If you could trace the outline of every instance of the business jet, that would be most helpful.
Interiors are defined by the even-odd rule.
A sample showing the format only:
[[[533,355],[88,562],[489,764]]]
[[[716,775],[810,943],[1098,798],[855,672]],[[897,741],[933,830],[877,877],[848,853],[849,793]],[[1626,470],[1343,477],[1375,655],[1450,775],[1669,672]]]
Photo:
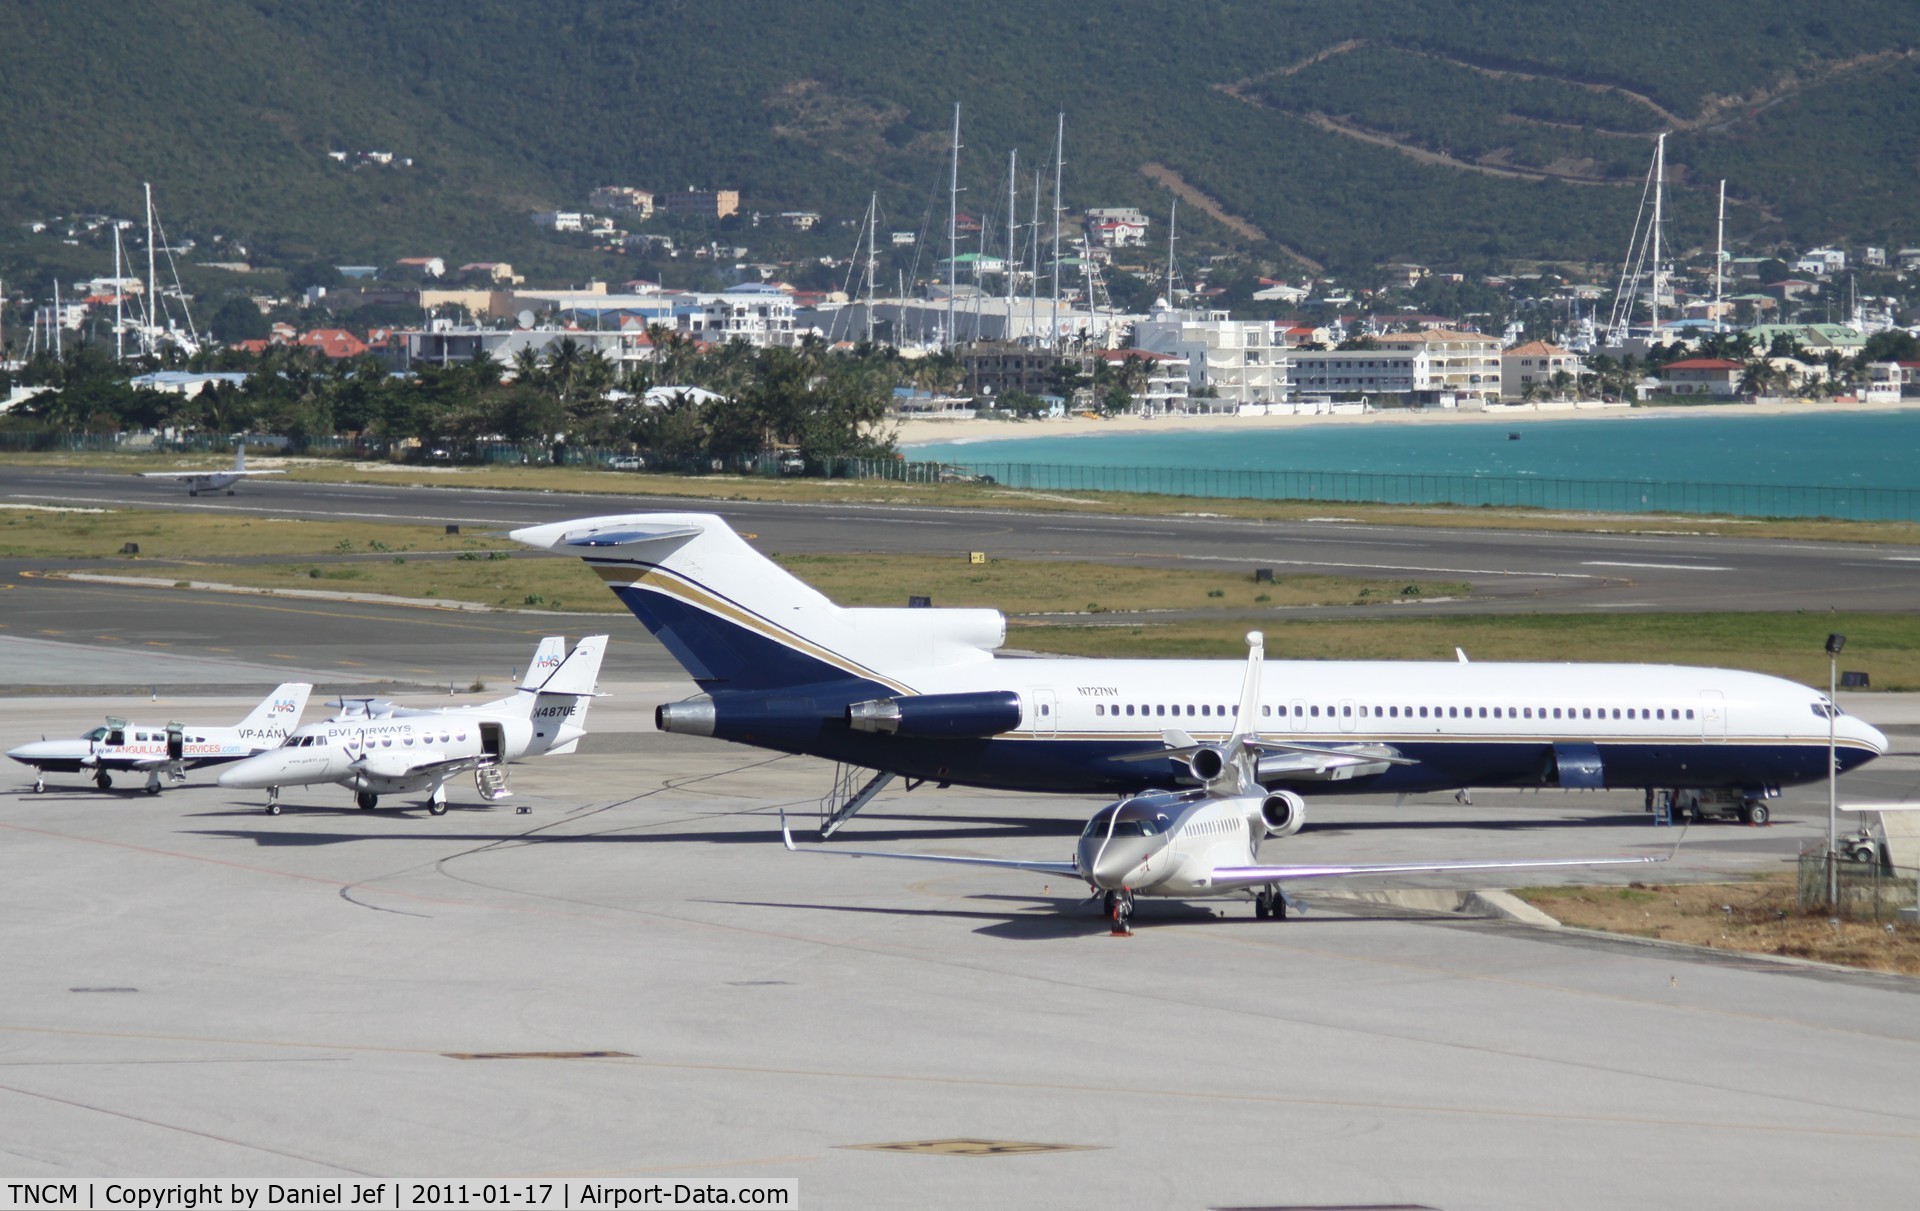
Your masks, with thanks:
[[[284,474],[282,469],[248,469],[245,465],[245,446],[242,442],[237,449],[233,468],[226,470],[199,472],[154,472],[140,473],[141,477],[171,479],[186,483],[190,496],[197,496],[202,492],[215,492],[225,489],[228,496],[236,495],[232,485],[248,476]]]
[[[994,609],[841,608],[753,549],[719,517],[705,514],[608,515],[528,527],[511,533],[522,544],[582,557],[691,675],[701,694],[656,708],[658,728],[825,758],[873,772],[867,783],[835,804],[822,830],[828,836],[895,778],[1035,792],[1128,795],[1206,786],[1218,777],[1229,738],[1254,726],[1267,738],[1255,768],[1256,780],[1300,816],[1308,794],[1404,794],[1480,788],[1656,788],[1736,797],[1747,823],[1765,824],[1781,787],[1826,779],[1830,725],[1837,768],[1848,771],[1885,753],[1886,737],[1813,690],[1783,679],[1735,670],[1638,664],[1351,661],[1273,661],[1258,702],[1236,702],[1237,661],[996,657],[1006,622]]]
[[[409,709],[370,702],[339,716],[297,729],[281,747],[243,760],[221,771],[221,787],[267,789],[266,814],[279,815],[282,787],[339,784],[353,790],[358,808],[374,810],[381,795],[426,791],[428,812],[438,817],[448,810],[447,782],[471,770],[480,796],[490,802],[510,796],[504,764],[527,757],[573,753],[583,735],[608,636],[585,637],[551,672],[541,672],[539,657],[513,695],[482,705],[437,709]],[[540,650],[559,641],[548,639]]]
[[[1166,740],[1205,776],[1196,789],[1140,793],[1098,810],[1087,822],[1070,861],[1015,860],[796,845],[782,814],[782,837],[787,850],[834,856],[869,857],[1008,868],[1079,879],[1102,898],[1115,932],[1128,933],[1137,895],[1187,899],[1251,894],[1257,919],[1285,919],[1290,905],[1282,886],[1296,880],[1422,873],[1665,862],[1671,854],[1622,857],[1459,861],[1347,865],[1263,865],[1257,862],[1262,839],[1293,836],[1305,820],[1304,803],[1297,794],[1284,790],[1269,791],[1261,781],[1260,762],[1268,755],[1297,755],[1313,746],[1264,740],[1254,722],[1246,722],[1221,745],[1203,745],[1180,733]],[[1262,633],[1248,633],[1249,656],[1235,720],[1257,721],[1264,647]]]
[[[188,769],[237,761],[281,745],[298,723],[312,689],[308,683],[286,683],[278,687],[235,726],[203,726],[178,723],[146,724],[115,718],[75,739],[43,740],[17,746],[6,755],[35,769],[34,792],[44,791],[46,773],[76,773],[90,771],[97,788],[110,789],[114,772],[145,773],[147,794],[160,793],[163,774],[184,782]]]

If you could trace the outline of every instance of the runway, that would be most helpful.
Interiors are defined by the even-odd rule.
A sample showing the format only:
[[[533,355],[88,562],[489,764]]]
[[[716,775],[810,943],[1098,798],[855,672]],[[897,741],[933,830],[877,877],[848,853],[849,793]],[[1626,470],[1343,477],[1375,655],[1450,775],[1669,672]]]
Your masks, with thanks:
[[[642,744],[514,767],[523,816],[458,793],[450,814],[354,811],[338,788],[290,792],[285,816],[261,815],[256,794],[200,785],[149,797],[66,787],[0,797],[8,995],[0,1004],[0,1110],[9,1177],[316,1176],[790,1178],[812,1207],[1803,1206],[1831,1192],[1836,1171],[1861,1206],[1903,1203],[1920,1134],[1918,982],[1327,901],[1288,923],[1255,922],[1246,904],[1144,904],[1133,939],[1110,939],[1073,889],[1021,874],[788,855],[775,840],[780,806],[806,820],[830,773],[820,764],[682,737],[646,735]],[[1667,848],[1624,796],[1511,795],[1478,803],[1328,804],[1287,857],[1634,853]],[[848,843],[1002,856],[1064,853],[1088,803],[928,788],[888,795],[850,826]],[[1801,795],[1771,829],[1696,828],[1667,878],[1707,878],[1778,861],[1822,827]],[[873,1150],[868,1145],[959,1139],[1069,1148],[960,1157]],[[600,723],[631,736],[645,688],[619,687]],[[34,704],[12,701],[0,717],[15,732]]]
[[[1684,521],[1649,519],[1657,533],[1593,534],[1368,525],[1338,520],[1339,506],[1328,505],[1328,520],[1278,524],[1205,517],[1137,517],[899,506],[690,501],[630,496],[270,482],[248,485],[235,497],[189,498],[174,485],[119,474],[60,468],[0,467],[0,502],[176,509],[210,513],[455,524],[489,530],[598,514],[658,510],[718,512],[766,549],[785,553],[858,551],[960,554],[979,550],[1003,558],[1118,559],[1166,566],[1273,567],[1276,572],[1462,580],[1475,586],[1471,599],[1413,607],[1421,610],[1486,612],[1601,609],[1613,611],[1909,610],[1920,593],[1920,559],[1907,547],[1729,538],[1686,534]],[[1318,617],[1354,612],[1343,608],[1312,611]]]
[[[75,734],[110,711],[227,723],[251,707],[258,678],[301,669],[334,682],[412,677],[421,705],[470,700],[473,680],[499,692],[539,635],[604,623],[615,638],[581,753],[512,767],[514,799],[487,807],[462,783],[449,814],[354,810],[340,787],[287,791],[285,815],[264,816],[259,792],[222,791],[205,775],[156,797],[56,780],[39,796],[12,762],[0,782],[0,953],[8,957],[0,1017],[0,1164],[10,1180],[87,1177],[792,1178],[813,1207],[1279,1207],[1806,1206],[1844,1190],[1864,1207],[1906,1203],[1920,1134],[1920,981],[1355,903],[1313,889],[1304,919],[1257,922],[1245,902],[1143,903],[1134,938],[1111,939],[1075,889],[1026,874],[787,854],[777,840],[779,810],[808,825],[833,771],[820,763],[650,730],[651,706],[693,688],[629,617],[550,617],[259,599],[21,579],[0,579],[0,683],[64,678],[65,695],[0,697],[0,739]],[[1311,800],[1307,830],[1262,852],[1277,862],[1668,853],[1675,833],[1648,825],[1634,793],[1538,793],[1393,801]],[[722,511],[778,549],[995,549],[1006,555],[1200,541],[1221,523],[725,505]],[[845,829],[842,844],[1003,857],[1062,857],[1094,801],[923,788],[890,791]],[[1718,881],[1780,866],[1825,834],[1824,789],[1788,791],[1769,829],[1698,825],[1654,881]],[[316,500],[361,512],[419,510],[487,527],[637,505],[629,500],[376,489]],[[1920,699],[1846,694],[1843,704],[1889,731],[1895,753],[1845,778],[1842,798],[1911,800],[1920,789]],[[1512,541],[1540,561],[1606,553],[1583,536],[1443,533],[1439,544]],[[1717,544],[1659,558],[1751,569],[1754,555]],[[278,485],[210,507],[296,508]],[[978,1155],[873,1148],[955,1140],[990,1141]],[[1366,527],[1364,541],[1424,540],[1427,533]],[[1363,549],[1331,522],[1307,535]],[[1270,553],[1303,547],[1247,528]]]

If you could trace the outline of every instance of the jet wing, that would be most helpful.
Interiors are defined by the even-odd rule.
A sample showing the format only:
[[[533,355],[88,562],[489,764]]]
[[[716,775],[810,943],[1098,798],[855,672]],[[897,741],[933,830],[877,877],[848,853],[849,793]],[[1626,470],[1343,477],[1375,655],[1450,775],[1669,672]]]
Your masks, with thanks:
[[[942,863],[1023,870],[1073,877],[1080,875],[1076,864],[1070,861],[1012,860],[847,849],[837,846],[798,846],[793,839],[785,818],[782,812],[781,827],[784,846],[791,852],[860,858],[865,857]]]
[[[435,752],[404,754],[384,752],[366,755],[354,764],[366,773],[385,778],[398,778],[441,773],[452,775],[473,767],[480,761],[478,756],[449,757]]]
[[[1214,889],[1249,887],[1302,879],[1437,872],[1660,863],[1669,860],[1670,854],[1629,857],[1410,863],[1247,866],[1216,868],[1211,876]]]
[[[224,469],[212,471],[184,472],[155,472],[137,473],[144,478],[165,478],[185,482],[215,478],[234,478],[246,476],[284,474],[284,469],[246,469],[242,470]]]

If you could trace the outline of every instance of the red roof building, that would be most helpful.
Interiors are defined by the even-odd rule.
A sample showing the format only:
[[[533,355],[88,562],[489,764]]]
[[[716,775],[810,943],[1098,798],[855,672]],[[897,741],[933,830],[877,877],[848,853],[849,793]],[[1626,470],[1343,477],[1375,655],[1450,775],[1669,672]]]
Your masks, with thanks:
[[[338,329],[318,329],[301,334],[294,343],[300,347],[317,349],[326,356],[334,359],[355,357],[367,354],[369,346],[346,330]]]

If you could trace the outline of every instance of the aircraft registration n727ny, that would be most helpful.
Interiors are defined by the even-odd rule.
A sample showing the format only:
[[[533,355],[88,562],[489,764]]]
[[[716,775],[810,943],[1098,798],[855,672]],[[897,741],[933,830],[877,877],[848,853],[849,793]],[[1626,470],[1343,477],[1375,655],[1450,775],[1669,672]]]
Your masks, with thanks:
[[[1840,769],[1853,768],[1887,751],[1880,731],[1839,711],[1822,693],[1780,678],[1736,670],[1638,664],[1357,661],[1272,661],[1255,699],[1240,701],[1243,662],[1227,660],[1025,658],[998,656],[1006,620],[994,609],[841,608],[753,549],[718,516],[636,513],[530,526],[511,533],[520,543],[582,557],[690,674],[702,693],[656,709],[658,728],[835,760],[876,773],[836,808],[824,831],[831,833],[894,777],[1034,792],[1135,794],[1212,786],[1239,757],[1234,738],[1259,733],[1250,776],[1267,793],[1266,828],[1283,834],[1299,828],[1308,794],[1395,794],[1481,788],[1658,788],[1733,802],[1750,823],[1764,823],[1780,787],[1826,779],[1830,726]]]

